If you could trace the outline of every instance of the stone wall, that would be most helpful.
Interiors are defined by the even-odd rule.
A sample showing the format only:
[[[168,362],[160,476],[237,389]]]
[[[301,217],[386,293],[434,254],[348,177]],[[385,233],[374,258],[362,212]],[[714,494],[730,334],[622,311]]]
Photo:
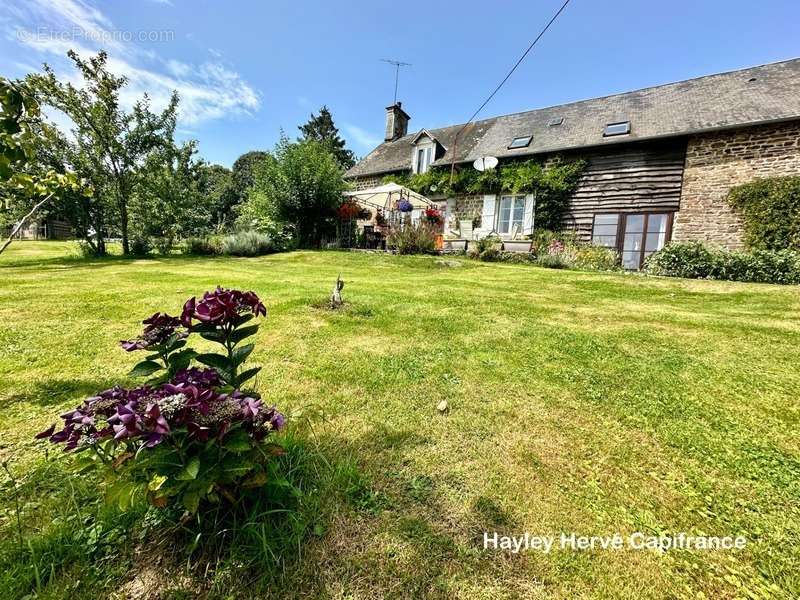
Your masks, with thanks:
[[[477,195],[461,196],[453,198],[447,200],[447,216],[451,223],[447,223],[453,227],[456,227],[459,220],[473,219],[481,216],[483,205],[483,196]]]
[[[733,249],[743,247],[741,221],[727,203],[726,196],[731,187],[759,178],[800,174],[800,120],[789,123],[759,126],[734,131],[703,134],[689,138],[687,149],[679,212],[675,216],[672,239],[678,241],[697,240]]]
[[[356,190],[359,191],[379,186],[383,184],[383,175],[377,175],[373,176],[366,176],[350,179],[349,182],[354,185]]]

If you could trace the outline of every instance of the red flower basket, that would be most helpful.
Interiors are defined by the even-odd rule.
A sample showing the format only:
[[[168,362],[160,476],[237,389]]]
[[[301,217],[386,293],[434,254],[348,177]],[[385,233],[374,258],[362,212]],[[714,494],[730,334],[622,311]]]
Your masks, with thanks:
[[[440,226],[443,222],[443,218],[441,212],[437,209],[432,207],[428,207],[425,211],[425,217],[428,222],[433,225]]]
[[[357,219],[361,213],[362,207],[358,203],[353,200],[346,200],[341,204],[337,210],[337,213],[340,219],[345,220],[350,220]]]

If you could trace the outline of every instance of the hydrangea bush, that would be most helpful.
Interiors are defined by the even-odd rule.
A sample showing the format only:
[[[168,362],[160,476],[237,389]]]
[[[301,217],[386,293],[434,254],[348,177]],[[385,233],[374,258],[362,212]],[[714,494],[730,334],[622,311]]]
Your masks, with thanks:
[[[267,313],[256,293],[218,288],[186,302],[179,318],[159,312],[144,321],[145,329],[138,338],[120,343],[124,350],[150,352],[132,371],[131,375],[149,378],[144,384],[134,388],[113,387],[85,400],[82,405],[61,415],[64,424],[58,431],[55,424],[35,437],[64,445],[64,450],[82,453],[79,462],[83,467],[102,466],[107,474],[109,498],[126,509],[137,496],[144,496],[153,506],[164,507],[173,501],[180,502],[189,514],[197,512],[202,501],[235,503],[242,489],[264,485],[267,461],[282,450],[267,438],[284,426],[285,417],[273,407],[265,405],[257,394],[241,387],[258,373],[259,367],[242,369],[255,344],[245,342],[259,330],[252,320]],[[222,352],[201,354],[187,347],[187,338],[195,334],[220,345]],[[193,360],[207,366],[190,366]]]

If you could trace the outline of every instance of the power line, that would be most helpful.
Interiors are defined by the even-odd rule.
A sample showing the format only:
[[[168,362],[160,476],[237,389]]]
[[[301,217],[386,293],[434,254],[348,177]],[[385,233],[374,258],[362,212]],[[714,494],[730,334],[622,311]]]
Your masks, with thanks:
[[[451,162],[451,179],[456,157],[454,152],[457,148],[457,141],[459,136],[504,85],[534,47],[569,4],[570,0],[566,0],[563,4],[528,47],[522,55],[503,79],[463,126],[458,131],[454,139],[454,151],[453,158]]]

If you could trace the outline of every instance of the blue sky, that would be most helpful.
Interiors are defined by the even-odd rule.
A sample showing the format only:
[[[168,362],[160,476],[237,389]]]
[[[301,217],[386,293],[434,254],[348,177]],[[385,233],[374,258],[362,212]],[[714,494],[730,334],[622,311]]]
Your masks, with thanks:
[[[181,137],[198,139],[203,158],[228,166],[244,151],[272,148],[282,129],[293,137],[312,111],[327,103],[350,148],[363,157],[383,137],[384,109],[393,100],[394,72],[381,58],[399,59],[413,64],[401,72],[399,98],[411,116],[410,130],[464,122],[481,103],[560,5],[562,0],[428,2],[404,4],[374,0],[306,1],[132,0],[128,1],[70,0],[4,0],[0,13],[0,74],[17,78],[47,62],[67,77],[75,77],[63,56],[69,47],[88,53],[106,47],[113,68],[131,78],[126,103],[147,90],[159,106],[176,87],[183,97],[179,131]],[[800,56],[800,3],[795,0],[705,0],[654,2],[635,0],[574,0],[483,113],[483,117],[531,109]]]

